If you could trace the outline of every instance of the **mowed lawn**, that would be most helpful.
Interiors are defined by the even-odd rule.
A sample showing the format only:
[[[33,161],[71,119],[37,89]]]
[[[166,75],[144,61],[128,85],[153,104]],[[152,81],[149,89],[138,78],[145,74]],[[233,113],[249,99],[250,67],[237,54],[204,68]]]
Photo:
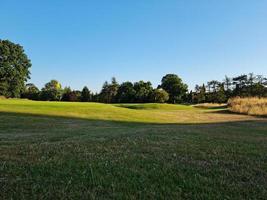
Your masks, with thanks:
[[[267,119],[229,113],[225,108],[198,108],[182,105],[152,104],[117,104],[111,105],[92,103],[37,102],[25,100],[0,100],[0,199],[266,199],[267,195]]]

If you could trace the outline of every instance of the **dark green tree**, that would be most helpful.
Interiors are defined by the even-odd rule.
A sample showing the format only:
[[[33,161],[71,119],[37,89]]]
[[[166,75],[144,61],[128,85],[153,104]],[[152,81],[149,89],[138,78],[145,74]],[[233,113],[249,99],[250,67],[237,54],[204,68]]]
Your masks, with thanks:
[[[160,87],[169,93],[169,102],[172,103],[180,103],[184,101],[186,97],[187,89],[188,91],[188,86],[181,81],[183,80],[176,75],[174,74],[167,74],[162,78],[161,85]]]
[[[201,86],[196,85],[195,89],[196,93],[195,98],[195,103],[202,103],[206,102],[206,88],[204,84]]]
[[[92,100],[91,98],[91,94],[88,88],[86,86],[82,89],[81,96],[81,101],[84,102],[88,102]]]
[[[119,86],[116,99],[117,99],[117,102],[122,103],[133,103],[135,99],[135,94],[136,92],[132,83],[130,82],[125,82],[123,83]]]
[[[227,102],[227,98],[226,93],[224,86],[224,84],[220,84],[219,87],[217,94],[216,92],[216,97],[215,102],[218,103],[223,103]]]
[[[194,103],[194,102],[193,98],[194,94],[192,90],[189,90],[191,91],[187,94],[186,101],[186,102],[190,104]]]
[[[61,101],[71,101],[72,91],[70,87],[65,87],[62,92],[62,94]]]
[[[107,103],[114,103],[116,102],[116,98],[119,86],[119,85],[114,77],[113,77],[111,81],[111,84],[110,84],[106,81],[103,85],[102,89],[99,96],[100,100],[100,102]]]
[[[135,83],[134,82],[135,98],[135,102],[140,103],[146,103],[150,101],[151,100],[151,96],[153,91],[153,88],[151,82],[147,81],[149,82],[140,81]]]
[[[115,77],[112,77],[110,86],[109,87],[109,91],[111,102],[112,103],[116,103],[116,98],[119,86],[119,85]]]
[[[92,93],[92,102],[101,102],[100,99],[100,94],[98,93]]]
[[[25,83],[30,77],[30,73],[29,69],[31,66],[31,62],[28,58],[24,51],[23,47],[18,44],[15,44],[7,40],[0,40],[0,95],[2,95],[8,97],[20,97],[21,93],[24,91],[25,87]]]
[[[232,93],[231,89],[232,81],[231,83],[231,78],[230,78],[227,76],[225,76],[225,80],[224,78],[223,82],[225,89],[225,94],[227,99],[231,97],[231,91]]]
[[[102,89],[99,95],[99,101],[103,103],[110,103],[111,101],[109,93],[109,83],[106,81],[105,81],[102,87]]]

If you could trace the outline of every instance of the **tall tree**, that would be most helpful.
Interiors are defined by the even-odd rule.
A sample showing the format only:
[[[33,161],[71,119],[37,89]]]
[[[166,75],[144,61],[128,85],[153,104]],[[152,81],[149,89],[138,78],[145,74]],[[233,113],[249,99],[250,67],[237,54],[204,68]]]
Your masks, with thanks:
[[[233,85],[235,85],[234,92],[233,90],[234,96],[243,96],[244,94],[243,92],[245,88],[248,81],[246,80],[248,80],[248,76],[246,75],[241,75],[236,77],[235,77],[231,80],[233,80]]]
[[[227,99],[230,98],[231,94],[231,87],[232,83],[231,78],[230,78],[227,76],[226,75],[224,80],[223,81],[224,85],[225,89],[224,87],[225,90],[225,94]]]
[[[99,101],[103,103],[110,103],[111,99],[110,101],[109,92],[109,83],[106,81],[105,81],[102,87],[102,89],[99,95]]]
[[[227,100],[226,92],[225,90],[224,85],[223,83],[219,85],[219,88],[217,93],[216,94],[215,102],[218,103],[225,103]]]
[[[25,87],[25,83],[30,77],[30,73],[29,69],[31,66],[31,62],[28,58],[24,51],[23,47],[18,44],[15,44],[7,40],[0,40],[0,95],[3,95],[7,97],[20,97],[21,93],[23,92]]]
[[[204,84],[201,86],[196,85],[195,90],[196,90],[195,101],[197,103],[204,103],[206,100],[206,88]]]
[[[188,86],[181,81],[183,80],[176,75],[174,74],[167,74],[162,78],[161,85],[160,87],[169,93],[169,102],[174,103],[179,103],[183,101],[186,96],[186,93],[188,89]]]
[[[111,103],[116,103],[116,96],[118,91],[119,85],[115,77],[112,77],[110,87],[109,85],[109,89],[110,99]]]
[[[111,84],[110,84],[106,81],[103,85],[102,89],[100,93],[100,101],[104,103],[115,103],[116,101],[116,97],[119,86],[119,85],[114,77],[113,77],[111,81]]]
[[[220,82],[216,80],[211,80],[213,81],[208,82],[208,84],[211,88],[212,90],[210,91],[216,93],[219,87]]]
[[[86,86],[82,89],[81,96],[81,101],[86,102],[92,101],[91,100],[91,94],[88,88]]]
[[[226,91],[230,91],[231,89],[231,78],[230,78],[227,76],[225,76],[225,78],[223,82],[224,82],[225,89]]]

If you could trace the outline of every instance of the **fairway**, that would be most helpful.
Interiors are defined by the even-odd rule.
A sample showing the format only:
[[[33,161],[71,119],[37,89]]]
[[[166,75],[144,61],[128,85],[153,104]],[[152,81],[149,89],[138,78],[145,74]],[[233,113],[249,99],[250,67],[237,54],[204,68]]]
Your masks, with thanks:
[[[0,199],[170,199],[266,199],[267,192],[267,119],[230,113],[226,108],[198,108],[186,105],[152,104],[117,104],[48,102],[23,100],[0,100]]]

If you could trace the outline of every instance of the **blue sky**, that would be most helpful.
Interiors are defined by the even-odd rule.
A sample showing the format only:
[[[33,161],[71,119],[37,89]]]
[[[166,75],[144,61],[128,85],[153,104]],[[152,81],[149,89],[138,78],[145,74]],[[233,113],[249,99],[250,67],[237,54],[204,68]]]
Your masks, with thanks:
[[[32,61],[31,76],[30,81],[41,87],[51,79],[57,79],[65,86],[70,86],[74,89],[80,89],[86,84],[92,91],[99,91],[104,81],[109,80],[114,75],[119,82],[127,81],[150,80],[155,87],[160,83],[161,77],[168,73],[178,74],[192,89],[195,84],[200,84],[213,79],[223,80],[224,75],[232,76],[251,72],[267,76],[267,0],[176,0],[47,0],[16,0],[0,0],[1,9],[0,14],[0,39],[8,39],[24,46],[26,52]]]

